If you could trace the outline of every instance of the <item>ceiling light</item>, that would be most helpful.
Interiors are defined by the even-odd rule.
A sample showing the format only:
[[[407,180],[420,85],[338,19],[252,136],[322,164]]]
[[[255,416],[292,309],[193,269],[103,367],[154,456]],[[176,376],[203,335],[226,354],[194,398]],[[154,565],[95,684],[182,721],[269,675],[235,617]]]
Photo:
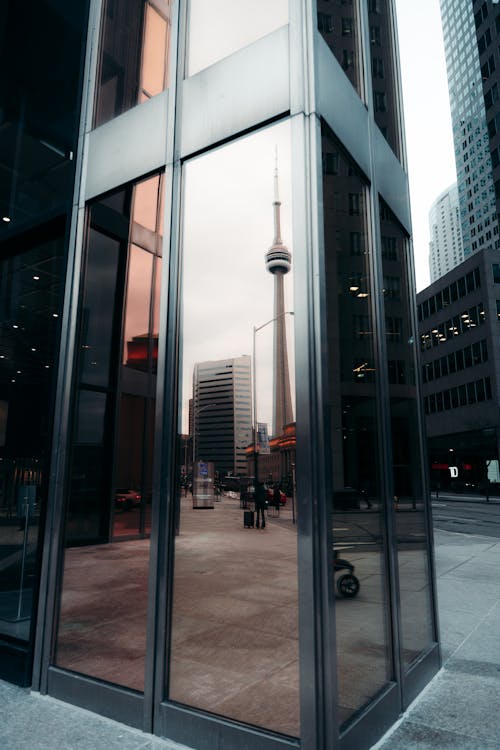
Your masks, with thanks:
[[[32,347],[31,350],[33,352],[37,351],[36,350],[36,348]]]
[[[18,329],[19,326],[17,324],[13,324],[12,326],[14,329]]]
[[[57,318],[58,318],[58,314],[56,313],[54,313],[53,312],[52,317]]]
[[[6,223],[10,223],[11,220],[10,217],[6,216],[3,216],[2,219],[2,221]]]
[[[50,365],[45,365],[45,369],[49,369]]]
[[[33,280],[39,281],[38,280],[41,278],[37,275],[35,275],[33,276]]]
[[[364,292],[360,292],[357,294],[357,298],[367,298],[369,296],[368,293]]]

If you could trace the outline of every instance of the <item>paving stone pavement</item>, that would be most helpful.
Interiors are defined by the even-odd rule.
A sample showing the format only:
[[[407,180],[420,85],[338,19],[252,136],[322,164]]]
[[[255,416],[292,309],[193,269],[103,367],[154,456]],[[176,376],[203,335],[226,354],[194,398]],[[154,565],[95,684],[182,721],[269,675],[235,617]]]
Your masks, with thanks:
[[[500,746],[500,602],[500,541],[492,538],[437,531],[435,535],[438,594],[444,666],[400,720],[372,750],[497,750]],[[87,711],[0,681],[0,749],[8,750],[189,750],[179,744],[157,738]]]
[[[500,742],[500,543],[498,539],[439,531],[435,531],[438,600],[443,659],[443,667],[415,701],[402,718],[372,750],[498,750]]]

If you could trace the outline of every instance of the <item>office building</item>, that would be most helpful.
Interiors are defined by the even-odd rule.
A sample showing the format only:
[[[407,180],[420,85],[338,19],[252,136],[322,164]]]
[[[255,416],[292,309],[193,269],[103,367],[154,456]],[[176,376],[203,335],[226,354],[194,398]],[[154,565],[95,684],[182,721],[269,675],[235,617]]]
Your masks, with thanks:
[[[249,355],[236,358],[195,364],[193,375],[193,429],[194,461],[212,461],[221,477],[228,474],[235,476],[246,474],[246,449],[252,441],[251,361]]]
[[[498,465],[499,453],[500,422],[498,406],[500,397],[499,386],[498,330],[500,311],[500,250],[484,250],[469,258],[417,295],[424,404],[426,416],[428,447],[432,481],[435,487],[463,489],[468,486],[472,489],[484,489],[486,481]]]
[[[481,71],[482,87],[489,141],[497,215],[500,211],[500,109],[499,86],[500,59],[498,46],[500,27],[500,5],[494,0],[490,3],[474,0],[473,8],[477,42]]]
[[[8,0],[1,5],[1,60],[9,75],[0,91],[0,536],[0,677],[199,750],[244,747],[250,750],[369,748],[398,718],[440,667],[429,498],[423,455],[423,416],[418,378],[411,229],[393,2],[334,3],[274,2],[218,2],[171,0]],[[195,364],[237,361],[251,351],[253,329],[273,318],[274,280],[262,260],[270,239],[271,173],[278,144],[281,231],[294,256],[283,283],[294,314],[292,399],[296,421],[275,439],[281,466],[295,474],[296,494],[262,530],[245,529],[238,496],[228,490],[207,507],[195,509],[185,475],[192,443],[204,441],[219,394],[192,392]],[[259,334],[258,421],[271,422],[273,368],[270,326]],[[340,580],[332,558],[336,549],[355,566],[356,579]],[[242,392],[247,393],[247,363],[240,372]]]
[[[431,283],[435,281],[463,261],[463,253],[460,220],[460,214],[457,183],[442,192],[432,205],[429,214],[430,243],[429,248],[429,266]]]
[[[476,30],[472,3],[467,0],[440,0],[444,40],[455,154],[464,258],[481,249],[496,248],[500,247],[498,224],[485,107],[482,88],[482,74],[476,39]]]

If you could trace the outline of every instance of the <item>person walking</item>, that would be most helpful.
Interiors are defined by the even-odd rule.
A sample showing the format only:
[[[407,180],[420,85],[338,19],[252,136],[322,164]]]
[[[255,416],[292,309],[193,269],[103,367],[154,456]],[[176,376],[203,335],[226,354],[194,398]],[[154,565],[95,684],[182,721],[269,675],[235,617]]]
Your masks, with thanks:
[[[264,486],[262,482],[256,482],[255,495],[254,503],[255,501],[256,525],[257,530],[260,528],[264,529],[266,524],[265,514],[266,502],[266,495]]]

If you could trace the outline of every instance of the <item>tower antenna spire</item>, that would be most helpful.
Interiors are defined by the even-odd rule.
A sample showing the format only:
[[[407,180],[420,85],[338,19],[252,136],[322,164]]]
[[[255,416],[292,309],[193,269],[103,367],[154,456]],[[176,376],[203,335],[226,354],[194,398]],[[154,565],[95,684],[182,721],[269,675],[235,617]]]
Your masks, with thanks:
[[[275,148],[275,158],[274,181],[274,199],[273,203],[274,211],[274,237],[273,244],[278,245],[282,244],[281,233],[281,223],[280,210],[281,204],[279,196],[278,162],[278,147],[276,143]]]

